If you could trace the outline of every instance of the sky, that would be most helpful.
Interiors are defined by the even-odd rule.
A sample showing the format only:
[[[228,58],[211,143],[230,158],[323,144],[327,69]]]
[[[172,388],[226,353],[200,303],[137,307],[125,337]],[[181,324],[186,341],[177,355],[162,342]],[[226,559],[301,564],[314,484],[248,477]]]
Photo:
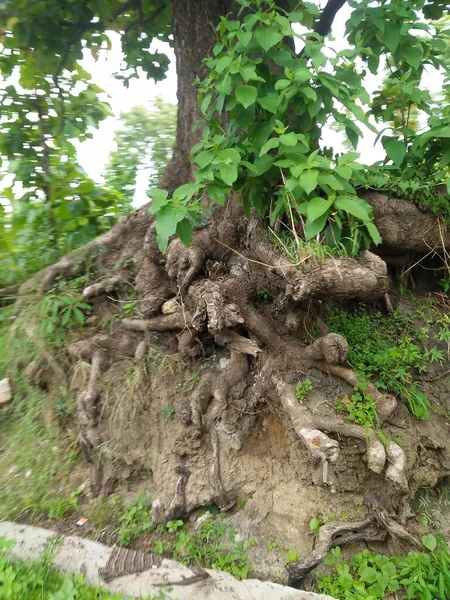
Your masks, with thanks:
[[[110,51],[101,52],[98,60],[94,61],[89,52],[85,53],[83,67],[92,74],[94,82],[107,92],[114,116],[107,118],[97,130],[92,129],[93,139],[77,145],[80,164],[94,180],[101,182],[101,174],[107,162],[110,151],[115,149],[113,138],[115,129],[120,125],[119,118],[121,112],[129,110],[132,106],[137,104],[150,108],[156,97],[161,96],[167,102],[176,103],[176,75],[174,55],[167,43],[155,42],[152,48],[166,53],[171,60],[170,66],[165,80],[156,84],[153,80],[147,80],[144,74],[131,81],[128,89],[120,81],[114,78],[114,73],[119,72],[122,59],[119,35],[111,32],[112,47]],[[364,138],[360,140],[358,150],[361,154],[360,162],[369,164],[384,158],[384,151],[380,141],[374,146],[375,135],[366,128]],[[337,14],[332,31],[335,40],[329,44],[336,50],[342,50],[346,46],[344,36],[345,24],[351,13],[350,7],[346,6]],[[147,201],[146,191],[147,185],[145,173],[141,171],[137,184],[134,205],[138,206]],[[336,150],[343,150],[342,135],[327,127],[325,138],[327,146],[331,146]],[[436,92],[442,79],[434,73],[430,73],[424,77],[425,86]],[[381,78],[369,74],[366,82],[366,88],[370,93],[379,86]],[[325,3],[319,2],[321,6]]]

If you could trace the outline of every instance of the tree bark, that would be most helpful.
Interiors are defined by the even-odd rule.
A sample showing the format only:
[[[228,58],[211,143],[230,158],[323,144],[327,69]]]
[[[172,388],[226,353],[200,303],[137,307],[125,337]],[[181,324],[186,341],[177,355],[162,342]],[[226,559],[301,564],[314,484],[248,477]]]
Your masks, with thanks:
[[[192,175],[189,157],[192,146],[198,141],[200,130],[194,130],[194,125],[199,119],[201,114],[197,103],[197,90],[194,82],[196,78],[202,76],[201,62],[208,55],[215,40],[214,28],[218,23],[220,16],[226,15],[230,10],[234,0],[171,0],[172,24],[176,61],[178,110],[176,139],[173,157],[164,174],[161,183],[162,187],[171,192],[181,185],[189,181]]]

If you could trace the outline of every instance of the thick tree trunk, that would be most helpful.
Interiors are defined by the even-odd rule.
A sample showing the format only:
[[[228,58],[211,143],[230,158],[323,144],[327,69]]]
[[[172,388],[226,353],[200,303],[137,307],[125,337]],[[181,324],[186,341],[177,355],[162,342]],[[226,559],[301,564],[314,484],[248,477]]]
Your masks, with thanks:
[[[208,54],[215,40],[214,27],[219,20],[220,16],[228,14],[234,0],[172,0],[171,4],[175,54],[176,58],[178,111],[176,140],[173,157],[162,178],[162,186],[170,192],[191,179],[191,166],[189,160],[190,150],[198,139],[200,129],[194,130],[194,125],[200,117],[200,112],[197,100],[197,90],[194,84],[195,78],[201,76],[201,63]]]

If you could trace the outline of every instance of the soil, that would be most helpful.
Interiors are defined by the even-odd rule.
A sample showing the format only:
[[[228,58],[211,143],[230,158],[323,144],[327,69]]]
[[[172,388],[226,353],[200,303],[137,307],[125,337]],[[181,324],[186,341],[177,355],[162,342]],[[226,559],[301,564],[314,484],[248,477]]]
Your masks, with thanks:
[[[313,517],[354,521],[373,517],[373,506],[380,525],[380,506],[367,501],[368,493],[377,495],[400,528],[400,539],[407,539],[410,501],[421,487],[434,486],[450,473],[450,383],[448,354],[416,378],[435,407],[427,421],[414,420],[402,400],[372,386],[368,390],[376,402],[385,443],[381,443],[375,435],[337,413],[334,401],[352,393],[359,380],[346,361],[349,346],[343,337],[328,330],[324,322],[325,307],[337,302],[344,308],[362,300],[380,307],[386,316],[394,303],[406,312],[411,309],[410,300],[397,297],[385,260],[369,251],[356,258],[326,258],[321,261],[307,260],[298,269],[271,245],[261,225],[254,219],[245,220],[239,208],[232,203],[215,211],[208,226],[195,232],[193,245],[188,249],[173,239],[164,258],[156,248],[154,226],[144,208],[90,245],[52,266],[23,287],[25,291],[36,284],[48,290],[59,276],[69,279],[82,273],[89,262],[91,272],[81,297],[95,306],[88,323],[68,340],[62,368],[69,371],[71,391],[78,397],[75,425],[79,434],[81,452],[91,467],[91,481],[86,490],[86,500],[123,491],[131,498],[144,490],[153,501],[155,522],[193,515],[198,508],[216,505],[242,535],[261,541],[254,551],[258,576],[285,579],[282,554],[263,548],[270,539],[307,557],[315,543],[308,524]],[[295,383],[307,376],[313,381],[313,391],[300,403],[295,396]],[[435,290],[424,278],[414,272],[417,297],[429,297]],[[414,228],[411,220],[396,244],[394,228],[389,228],[389,240],[396,253]],[[378,195],[374,200],[385,224],[389,221],[389,208]],[[442,315],[450,310],[449,300],[437,294]],[[133,314],[124,314],[121,307],[132,300],[137,305]],[[415,212],[398,204],[392,218]],[[58,525],[66,532],[73,532],[73,519]],[[50,380],[54,376],[55,366],[46,372]],[[393,524],[383,519],[391,536]],[[393,442],[399,435],[402,445]]]

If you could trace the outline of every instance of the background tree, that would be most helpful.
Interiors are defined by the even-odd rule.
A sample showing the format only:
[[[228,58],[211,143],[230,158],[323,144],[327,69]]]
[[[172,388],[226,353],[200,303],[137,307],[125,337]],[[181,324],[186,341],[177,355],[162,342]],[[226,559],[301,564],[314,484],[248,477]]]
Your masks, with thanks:
[[[112,152],[105,170],[104,176],[106,184],[111,189],[122,193],[131,205],[136,187],[136,181],[139,171],[145,171],[148,183],[152,188],[157,186],[171,157],[175,138],[176,126],[176,106],[165,102],[159,97],[155,102],[153,110],[149,110],[141,106],[135,106],[130,111],[121,114],[121,128],[116,132],[114,140],[118,148]]]

